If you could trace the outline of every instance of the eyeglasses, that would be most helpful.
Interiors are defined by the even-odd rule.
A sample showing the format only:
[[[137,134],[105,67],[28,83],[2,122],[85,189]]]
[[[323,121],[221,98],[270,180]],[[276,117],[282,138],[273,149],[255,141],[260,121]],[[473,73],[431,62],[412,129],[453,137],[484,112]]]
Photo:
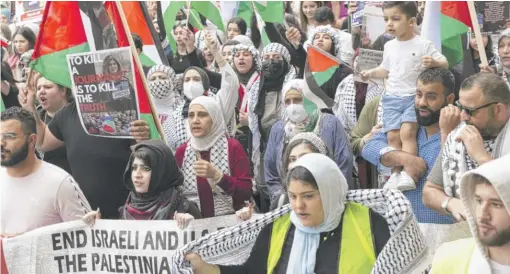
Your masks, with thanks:
[[[483,105],[479,107],[473,108],[469,108],[461,105],[459,101],[456,101],[455,103],[457,107],[459,107],[461,111],[465,111],[468,116],[472,117],[475,113],[476,111],[490,106],[494,104],[496,104],[499,102],[493,102]]]

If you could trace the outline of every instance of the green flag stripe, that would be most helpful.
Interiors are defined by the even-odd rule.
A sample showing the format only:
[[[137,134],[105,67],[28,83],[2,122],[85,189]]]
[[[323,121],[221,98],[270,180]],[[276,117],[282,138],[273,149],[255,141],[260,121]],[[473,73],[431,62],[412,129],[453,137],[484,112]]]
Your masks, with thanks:
[[[161,139],[161,137],[157,129],[157,127],[154,121],[152,114],[145,114],[141,113],[140,115],[142,120],[146,121],[147,125],[148,124],[150,132],[150,139],[154,139],[159,140]]]
[[[321,86],[328,81],[329,81],[334,74],[335,72],[338,68],[338,66],[334,66],[322,72],[313,72],[313,76],[319,86]]]
[[[194,9],[190,9],[189,12],[189,23],[194,27],[200,30],[203,30],[204,28],[201,22],[199,13],[195,10]]]
[[[219,29],[223,31],[225,28],[224,26],[222,17],[219,10],[212,1],[194,1],[190,3],[192,4],[191,5],[194,9],[205,17]]]
[[[156,65],[156,62],[155,62],[144,53],[142,52],[139,56],[140,60],[142,64],[142,65],[146,66],[151,67]]]
[[[173,28],[175,24],[175,19],[178,12],[185,4],[185,2],[183,1],[171,1],[166,9],[163,10],[163,20],[165,27],[167,38],[174,53],[177,52],[177,47],[176,43],[172,34],[173,32]]]
[[[30,67],[42,74],[45,78],[51,81],[64,86],[71,88],[72,84],[66,56],[70,54],[89,52],[90,50],[88,43],[83,44],[68,48],[68,49],[44,55],[35,60],[30,63]]]

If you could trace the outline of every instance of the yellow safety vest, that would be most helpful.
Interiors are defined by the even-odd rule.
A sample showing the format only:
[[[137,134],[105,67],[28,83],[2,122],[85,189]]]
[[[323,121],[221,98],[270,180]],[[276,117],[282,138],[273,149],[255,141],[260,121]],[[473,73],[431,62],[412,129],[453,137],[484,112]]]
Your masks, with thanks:
[[[348,202],[345,207],[342,225],[341,246],[339,254],[339,263],[338,274],[366,274],[370,273],[376,260],[375,251],[373,244],[371,226],[369,212],[369,208],[359,204]],[[290,214],[285,214],[274,221],[271,236],[267,268],[267,273],[272,274],[280,258],[286,235],[291,225]]]
[[[471,259],[473,253],[476,247],[475,241],[471,238],[467,238],[443,244],[435,253],[432,265],[431,273],[436,274],[467,274],[468,272]]]

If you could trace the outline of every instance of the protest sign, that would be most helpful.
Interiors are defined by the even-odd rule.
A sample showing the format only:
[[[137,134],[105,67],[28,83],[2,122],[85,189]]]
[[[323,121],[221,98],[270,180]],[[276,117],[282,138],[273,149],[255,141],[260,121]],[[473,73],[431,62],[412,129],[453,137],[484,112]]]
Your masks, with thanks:
[[[77,104],[81,123],[85,131],[90,135],[117,138],[132,138],[129,133],[130,123],[140,118],[138,101],[134,77],[131,51],[129,47],[68,55],[67,58],[69,69],[72,75],[72,88]]]
[[[504,29],[510,28],[510,1],[477,1],[476,3],[478,16],[482,19],[481,27],[481,31],[485,33],[492,34],[497,34],[501,33]]]
[[[364,1],[358,1],[358,3],[356,7],[356,11],[352,14],[351,19],[351,27],[356,27],[362,25],[363,15],[365,3]]]
[[[19,16],[19,23],[23,24],[30,23],[40,23],[42,19],[43,14],[46,1],[16,1],[16,15]]]
[[[373,3],[365,5],[363,17],[363,24],[361,28],[359,54],[355,63],[355,71],[362,71],[378,67],[382,63],[384,44],[387,41],[393,39],[393,38],[385,33],[386,32],[384,19],[384,15],[382,9],[379,5],[379,3]],[[355,73],[354,80],[358,82],[363,82],[358,73]],[[378,85],[383,86],[382,79],[373,79]]]
[[[5,259],[9,274],[21,274],[96,273],[147,273],[170,274],[170,269],[172,257],[177,249],[210,233],[235,225],[240,222],[235,215],[224,216],[197,220],[193,220],[185,230],[178,229],[176,221],[142,221],[120,220],[98,220],[93,228],[88,227],[83,221],[68,222],[40,228],[17,237],[9,239],[3,239],[3,247]]]

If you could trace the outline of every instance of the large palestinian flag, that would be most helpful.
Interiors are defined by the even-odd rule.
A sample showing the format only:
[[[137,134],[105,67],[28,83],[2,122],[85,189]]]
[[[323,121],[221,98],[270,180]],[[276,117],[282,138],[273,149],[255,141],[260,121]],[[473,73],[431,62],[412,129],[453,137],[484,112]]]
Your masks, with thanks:
[[[148,92],[143,84],[142,79],[142,75],[139,70],[135,64],[134,68],[135,74],[135,78],[139,107],[141,118],[146,121],[149,126],[150,130],[150,139],[161,139],[161,135],[160,135],[155,123],[154,116],[152,115],[151,106],[148,96]],[[107,1],[104,5],[115,27],[116,32],[117,36],[117,42],[119,47],[130,47],[129,41],[118,10],[115,1]],[[135,62],[132,63],[136,64]]]
[[[47,1],[45,8],[40,29],[34,49],[33,60],[30,65],[33,69],[41,73],[46,79],[67,87],[71,87],[71,82],[70,73],[68,68],[66,55],[85,52],[91,51],[90,50],[81,16],[78,2],[72,1],[57,2],[51,1]]]
[[[448,60],[450,68],[462,61],[464,58],[463,54],[464,48],[462,44],[461,35],[466,33],[473,28],[468,6],[467,1],[440,1],[442,2],[426,1],[425,13],[422,27],[422,37],[433,42],[437,49],[441,49],[442,53]]]

